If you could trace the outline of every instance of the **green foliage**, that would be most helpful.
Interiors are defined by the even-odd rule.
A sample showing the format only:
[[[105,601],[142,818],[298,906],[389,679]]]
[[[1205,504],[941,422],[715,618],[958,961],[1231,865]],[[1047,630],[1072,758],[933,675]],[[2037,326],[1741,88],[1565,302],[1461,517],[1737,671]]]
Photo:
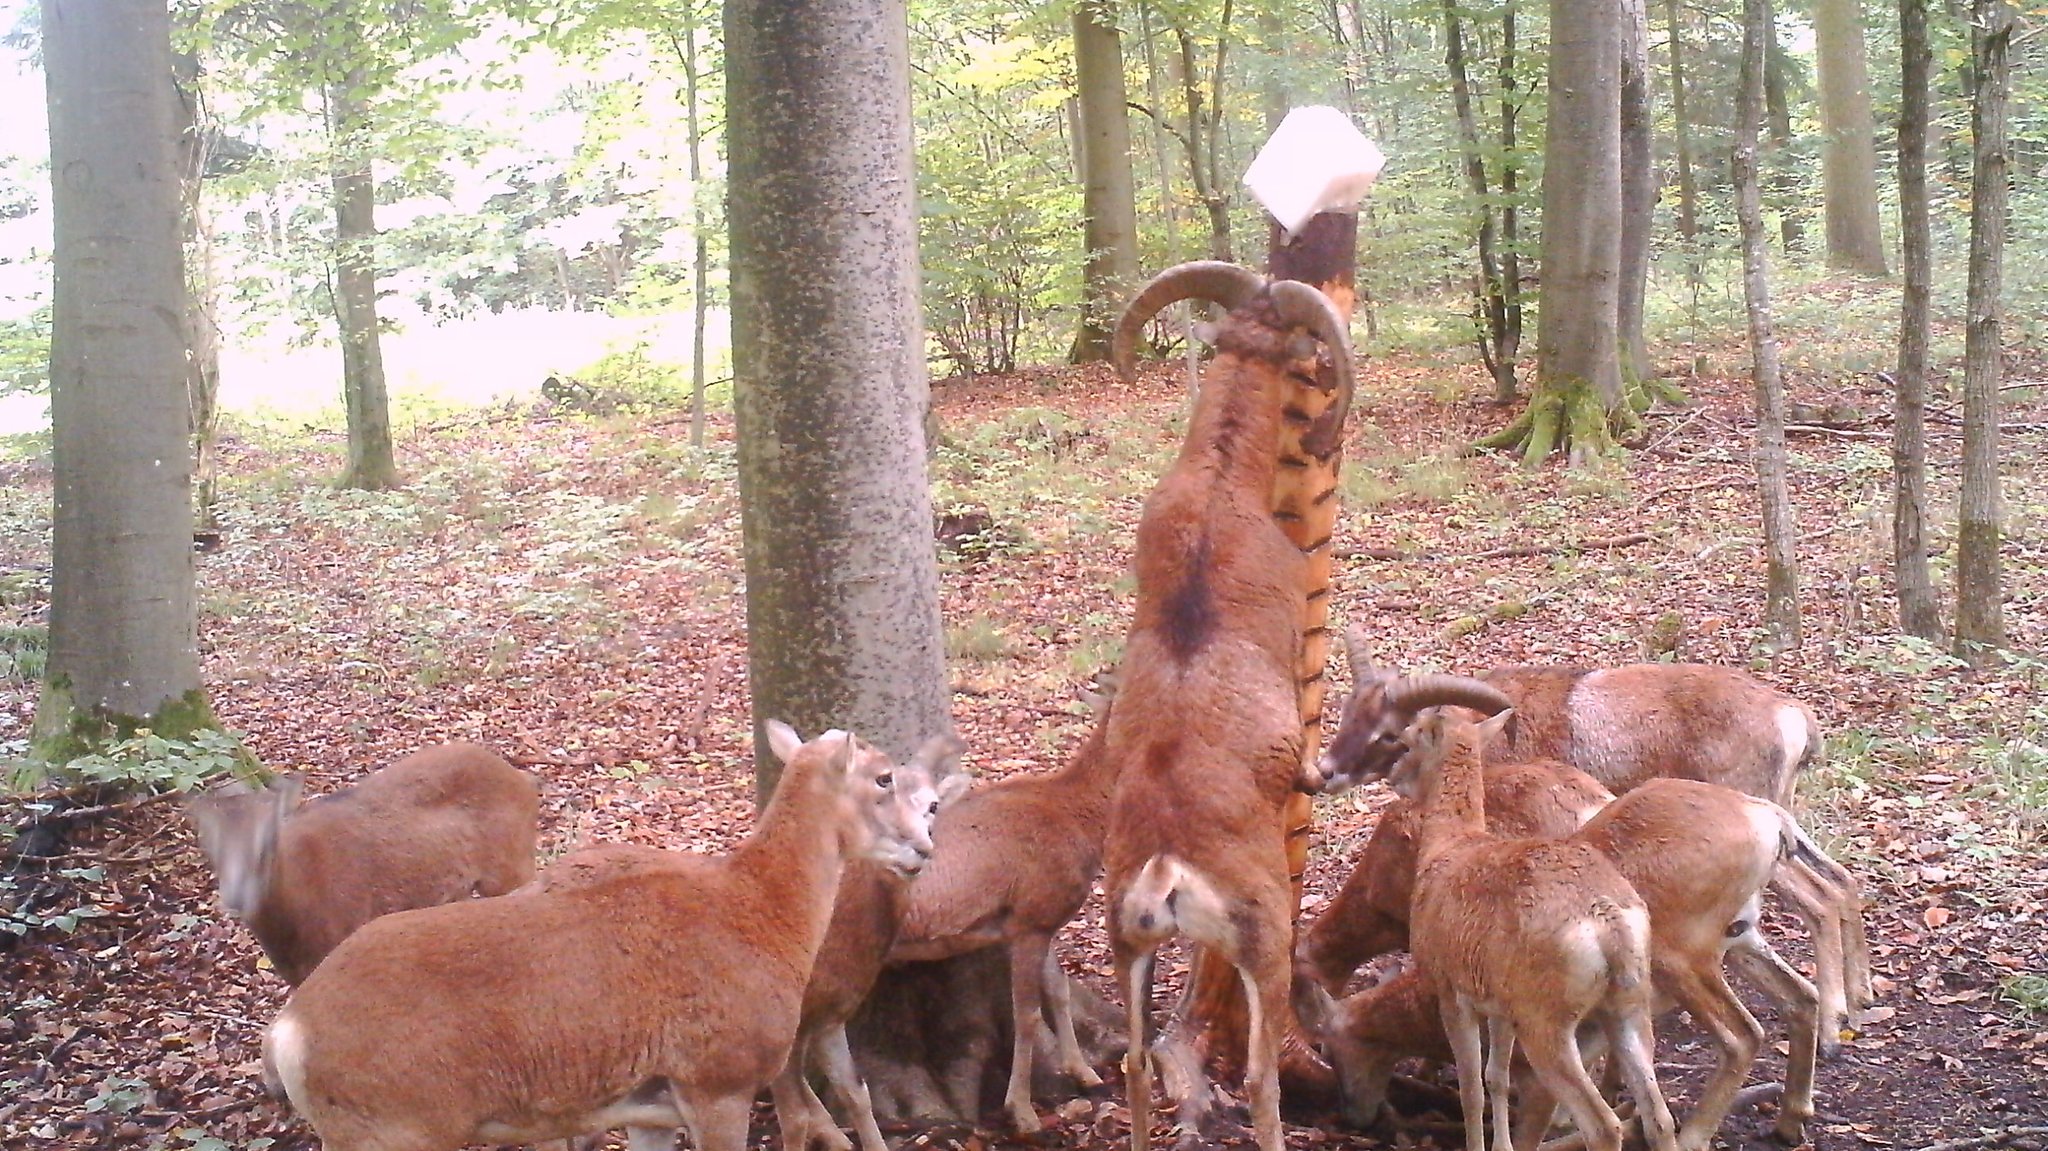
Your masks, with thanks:
[[[30,793],[53,779],[106,785],[118,792],[186,792],[246,770],[250,760],[238,736],[221,730],[198,730],[183,738],[165,737],[145,727],[98,750],[56,766],[26,761],[16,768],[8,782],[15,793]]]
[[[40,682],[47,666],[49,638],[47,625],[38,624],[0,624],[0,684],[9,683],[27,687]],[[0,592],[0,603],[6,602],[8,597]]]
[[[68,898],[46,906],[43,901],[43,889],[60,890],[75,895],[69,885],[78,883],[95,884],[105,880],[100,867],[59,868],[53,874],[56,879],[69,882],[60,885],[46,882],[40,877],[13,871],[0,871],[0,932],[19,937],[38,931],[55,931],[68,934],[76,930],[81,921],[106,915],[106,909],[93,902]]]

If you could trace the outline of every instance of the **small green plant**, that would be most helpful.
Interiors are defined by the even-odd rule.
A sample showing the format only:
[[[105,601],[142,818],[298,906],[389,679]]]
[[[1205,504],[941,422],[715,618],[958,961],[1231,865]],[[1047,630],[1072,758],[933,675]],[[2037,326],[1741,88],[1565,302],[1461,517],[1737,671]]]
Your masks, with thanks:
[[[54,766],[25,761],[9,782],[17,792],[28,792],[51,776],[111,785],[120,790],[145,792],[188,791],[244,770],[250,761],[237,735],[219,730],[201,730],[184,739],[171,739],[143,727],[130,737],[110,744],[104,750]]]
[[[49,882],[51,878],[0,871],[0,931],[20,938],[34,931],[52,930],[68,934],[76,930],[81,921],[106,914],[105,909],[92,902],[78,900],[78,894],[67,885]],[[101,882],[104,878],[102,869],[95,867],[59,869],[52,873],[55,879],[88,884]],[[72,897],[55,900],[54,905],[44,905],[48,895],[65,891]]]
[[[2012,975],[2001,982],[2001,994],[2004,999],[2017,1005],[2025,1012],[2031,1015],[2048,1017],[2048,975],[2036,973]]]
[[[97,1113],[124,1114],[137,1110],[147,1103],[152,1092],[150,1086],[145,1080],[119,1075],[111,1076],[99,1084],[96,1094],[82,1105],[87,1112]]]
[[[40,682],[47,666],[48,650],[48,630],[45,625],[0,625],[0,683],[12,683],[31,687]]]
[[[999,625],[986,616],[976,616],[961,625],[947,629],[946,642],[949,657],[984,663],[1010,655],[1009,639]]]

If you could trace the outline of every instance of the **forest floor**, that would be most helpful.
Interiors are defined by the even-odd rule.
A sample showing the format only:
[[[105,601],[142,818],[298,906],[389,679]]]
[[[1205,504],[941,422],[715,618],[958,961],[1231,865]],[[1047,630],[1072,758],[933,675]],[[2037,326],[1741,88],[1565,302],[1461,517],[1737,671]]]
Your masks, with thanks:
[[[1796,399],[1853,401],[1863,418],[1791,439],[1806,636],[1797,652],[1766,658],[1756,648],[1763,562],[1750,466],[1750,388],[1737,369],[1695,378],[1673,363],[1695,404],[1654,414],[1628,464],[1580,474],[1456,452],[1502,421],[1476,371],[1413,355],[1366,361],[1346,456],[1336,615],[1366,627],[1382,664],[1467,670],[1510,662],[1634,662],[1674,637],[1679,658],[1744,665],[1812,703],[1830,734],[1830,756],[1803,784],[1803,819],[1866,883],[1880,1004],[1820,1076],[1816,1146],[1907,1150],[1987,1134],[2038,1151],[2048,1106],[2048,698],[2034,657],[1980,675],[1892,632],[1889,584],[1889,391],[1879,377],[1801,373],[1796,331],[1788,355]],[[199,558],[205,675],[218,713],[271,768],[307,772],[312,791],[328,790],[427,742],[479,738],[544,776],[544,851],[613,840],[715,851],[742,835],[752,816],[740,547],[729,423],[714,423],[712,451],[691,450],[673,414],[586,415],[517,407],[411,429],[402,442],[408,491],[373,495],[332,490],[342,446],[332,433],[240,431],[225,442],[221,542]],[[174,802],[153,802],[74,822],[64,856],[43,869],[13,860],[8,881],[47,912],[72,900],[99,911],[69,934],[39,930],[0,954],[0,1147],[310,1148],[311,1132],[258,1087],[258,1034],[286,997],[243,928],[216,915],[209,875]],[[991,526],[971,540],[945,539],[944,606],[958,718],[970,768],[987,777],[1058,764],[1088,722],[1076,690],[1116,657],[1129,618],[1129,542],[1142,498],[1175,449],[1184,421],[1180,379],[1164,368],[1128,388],[1096,368],[942,382],[934,388],[946,440],[933,466],[941,511],[983,511]],[[2016,390],[2005,418],[2008,623],[2017,650],[2041,652],[2048,623],[2048,398]],[[0,572],[48,565],[47,462],[0,464]],[[1333,893],[1385,794],[1319,801],[1309,909]],[[1087,1102],[1041,1099],[1055,1146],[1128,1146],[1118,1090]],[[1709,1054],[1698,1036],[1674,1021],[1660,1027],[1661,1059],[1681,1108]],[[1931,423],[1936,517],[1951,509],[1960,431],[1947,401]],[[1068,968],[1108,990],[1097,908],[1066,935]],[[0,740],[23,736],[36,694],[20,661],[0,684]],[[0,625],[41,621],[34,571],[0,589]],[[1375,1137],[1291,1126],[1293,1148],[1384,1146]],[[1761,1142],[1769,1104],[1730,1119],[1729,1144]],[[996,1130],[914,1136],[910,1146],[1003,1142]],[[2020,357],[2007,378],[2048,379],[2043,362]],[[1774,1078],[1775,1048],[1755,1074]]]

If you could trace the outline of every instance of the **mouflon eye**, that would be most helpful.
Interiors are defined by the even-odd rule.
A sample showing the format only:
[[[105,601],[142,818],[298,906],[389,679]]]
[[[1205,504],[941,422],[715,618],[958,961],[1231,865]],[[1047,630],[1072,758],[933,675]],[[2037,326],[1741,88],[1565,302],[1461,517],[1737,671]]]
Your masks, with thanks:
[[[877,787],[884,789],[889,789],[893,787],[893,775],[889,773],[883,773],[876,778],[875,782]]]

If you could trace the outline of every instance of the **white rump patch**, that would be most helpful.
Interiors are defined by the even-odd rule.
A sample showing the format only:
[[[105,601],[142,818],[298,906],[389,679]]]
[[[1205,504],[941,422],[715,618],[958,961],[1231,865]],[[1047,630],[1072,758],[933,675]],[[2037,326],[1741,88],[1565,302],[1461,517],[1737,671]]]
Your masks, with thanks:
[[[287,1012],[277,1019],[266,1034],[264,1044],[265,1068],[273,1074],[298,1113],[303,1116],[307,1114],[305,1082],[305,1039],[302,1026]]]
[[[1807,718],[1800,708],[1787,704],[1778,706],[1776,717],[1782,746],[1784,750],[1783,767],[1788,770],[1799,762],[1808,752],[1811,733]]]

